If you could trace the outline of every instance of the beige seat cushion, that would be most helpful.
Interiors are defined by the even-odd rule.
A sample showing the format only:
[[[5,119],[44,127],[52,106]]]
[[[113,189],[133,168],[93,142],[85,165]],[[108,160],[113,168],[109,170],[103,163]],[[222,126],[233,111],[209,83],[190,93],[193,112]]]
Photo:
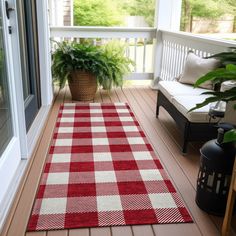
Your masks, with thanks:
[[[182,95],[188,95],[197,96],[204,92],[208,91],[210,91],[205,89],[199,88],[195,88],[191,85],[183,84],[176,81],[160,81],[158,85],[159,85],[159,89],[166,97],[170,102],[172,99],[172,97]]]
[[[201,95],[199,96],[176,96],[172,98],[172,104],[176,107],[178,111],[184,115],[189,121],[199,123],[204,123],[209,122],[209,117],[208,113],[209,111],[210,105],[207,105],[201,108],[188,113],[189,110],[194,107],[198,103],[200,103],[205,100],[208,96],[206,95]],[[211,121],[214,122],[214,120]]]
[[[220,64],[219,61],[213,58],[205,59],[200,57],[191,52],[190,51],[187,57],[184,69],[182,74],[179,79],[179,82],[193,85],[199,78],[211,71],[216,69]],[[213,89],[212,81],[208,81],[200,85],[200,87],[208,89]]]

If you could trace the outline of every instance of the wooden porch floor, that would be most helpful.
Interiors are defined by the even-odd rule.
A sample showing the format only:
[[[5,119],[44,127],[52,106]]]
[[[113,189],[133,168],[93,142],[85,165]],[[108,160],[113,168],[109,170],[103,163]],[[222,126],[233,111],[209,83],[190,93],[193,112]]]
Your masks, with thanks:
[[[71,97],[68,88],[58,92],[46,125],[31,163],[29,166],[25,180],[20,188],[19,193],[13,206],[8,220],[3,229],[2,236],[86,236],[166,236],[170,235],[181,236],[185,235],[198,236],[198,235],[215,236],[220,235],[220,231],[222,218],[211,216],[200,210],[195,203],[195,195],[196,181],[199,165],[199,150],[200,144],[189,145],[188,154],[184,156],[180,152],[181,139],[177,128],[173,120],[164,109],[160,108],[160,115],[158,120],[155,116],[156,92],[146,87],[131,87],[133,88],[116,89],[109,93],[105,91],[101,90],[97,93],[95,102],[128,102],[135,114],[152,145],[170,177],[177,190],[182,197],[193,218],[194,223],[178,224],[130,226],[112,227],[92,228],[52,231],[47,231],[25,233],[28,220],[40,178],[53,130],[59,106],[62,102],[71,102]],[[231,235],[235,235],[232,231]]]

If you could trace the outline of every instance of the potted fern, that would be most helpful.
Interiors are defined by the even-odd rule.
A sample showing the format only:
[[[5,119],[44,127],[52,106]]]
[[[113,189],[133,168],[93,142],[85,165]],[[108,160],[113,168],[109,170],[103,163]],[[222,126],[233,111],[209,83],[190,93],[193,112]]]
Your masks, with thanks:
[[[125,75],[129,74],[134,63],[132,60],[125,56],[125,52],[127,48],[127,45],[116,40],[113,40],[102,46],[108,62],[108,66],[110,70],[110,77],[105,78],[101,78],[100,82],[105,90],[109,90],[114,86],[118,87],[123,85],[123,79]]]
[[[232,48],[232,51],[228,52],[224,52],[210,56],[216,58],[221,61],[222,67],[210,72],[198,79],[196,83],[195,82],[195,87],[196,87],[203,83],[207,81],[212,81],[214,85],[215,84],[220,84],[220,85],[224,82],[228,82],[235,83],[235,86],[230,86],[232,87],[224,91],[216,91],[206,92],[202,94],[212,95],[207,98],[202,103],[198,104],[193,108],[190,111],[200,108],[210,103],[220,101],[224,101],[227,103],[227,107],[230,111],[233,107],[236,111],[236,103],[235,105],[236,97],[236,48]],[[224,142],[229,142],[236,141],[236,129],[232,129],[225,134],[224,138]],[[232,112],[229,116],[233,116]],[[228,114],[227,110],[226,108],[226,114]]]
[[[112,53],[110,48],[115,48],[112,46],[102,46],[96,46],[86,42],[81,43],[64,41],[60,43],[57,42],[57,48],[52,56],[52,74],[55,81],[59,82],[60,89],[64,87],[67,81],[72,95],[72,100],[80,100],[84,101],[93,100],[97,89],[97,85],[104,85],[108,81],[117,86],[121,86],[123,81],[123,77],[125,74],[130,72],[129,67],[132,62],[131,60],[126,58],[122,51],[118,51],[124,46],[116,46],[116,52],[118,53]]]

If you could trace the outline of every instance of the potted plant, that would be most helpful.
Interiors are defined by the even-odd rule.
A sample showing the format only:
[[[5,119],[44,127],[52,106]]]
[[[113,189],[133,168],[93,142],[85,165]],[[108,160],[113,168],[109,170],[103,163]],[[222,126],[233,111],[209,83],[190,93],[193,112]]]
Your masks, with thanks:
[[[72,100],[79,100],[86,101],[94,99],[95,94],[97,89],[97,84],[104,85],[106,81],[111,81],[112,84],[119,86],[123,85],[122,84],[124,74],[130,72],[127,68],[131,62],[129,59],[126,59],[125,55],[120,52],[118,54],[118,49],[122,47],[116,46],[116,53],[112,53],[109,48],[112,46],[96,46],[91,44],[87,42],[80,43],[74,42],[67,42],[65,41],[61,43],[57,43],[58,47],[55,51],[52,56],[53,59],[52,64],[52,73],[55,80],[59,82],[60,89],[64,87],[67,81],[72,95]],[[123,61],[120,60],[123,56]]]
[[[208,73],[200,78],[199,78],[195,84],[195,88],[196,87],[203,83],[207,81],[212,81],[214,85],[215,84],[221,84],[226,81],[235,82],[236,84],[236,48],[232,48],[232,51],[228,52],[224,52],[210,56],[219,59],[221,63],[221,67]],[[210,103],[220,101],[224,101],[229,104],[228,105],[229,110],[233,107],[236,111],[236,103],[235,105],[236,97],[236,86],[232,86],[230,89],[223,91],[218,91],[204,92],[203,94],[211,95],[211,96],[205,99],[202,103],[198,104],[193,108],[190,111],[197,109],[206,105]],[[224,140],[224,142],[229,142],[236,141],[236,129],[233,129],[225,133]],[[232,116],[232,112],[230,115]]]
[[[111,72],[110,77],[101,78],[100,84],[101,83],[103,87],[103,89],[109,90],[114,86],[118,87],[123,85],[123,77],[131,72],[131,69],[134,64],[134,62],[129,58],[125,56],[126,48],[127,50],[127,45],[116,40],[113,40],[102,46],[105,55],[107,59],[108,66]]]

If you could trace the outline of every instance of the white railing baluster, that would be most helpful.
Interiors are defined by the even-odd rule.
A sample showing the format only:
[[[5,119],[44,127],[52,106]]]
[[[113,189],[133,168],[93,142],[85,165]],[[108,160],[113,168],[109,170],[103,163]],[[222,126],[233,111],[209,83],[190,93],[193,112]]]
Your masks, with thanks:
[[[143,46],[144,44],[143,51],[143,71],[141,72],[146,72],[146,48],[147,40],[145,37],[144,42]]]
[[[134,58],[135,66],[134,71],[137,72],[137,38],[135,38],[134,41]]]
[[[127,44],[126,51],[126,57],[130,58],[130,40],[131,39],[127,38],[125,40],[126,46]]]

